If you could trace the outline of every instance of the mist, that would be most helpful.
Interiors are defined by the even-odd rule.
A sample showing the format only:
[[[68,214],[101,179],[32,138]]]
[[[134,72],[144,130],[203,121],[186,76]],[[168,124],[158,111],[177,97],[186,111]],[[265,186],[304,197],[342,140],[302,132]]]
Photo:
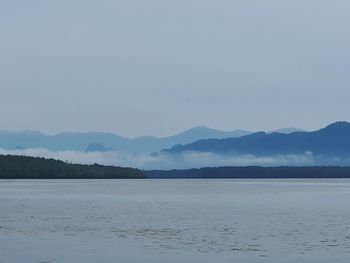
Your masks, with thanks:
[[[29,156],[36,157],[51,158],[67,162],[83,164],[95,164],[130,167],[148,170],[157,169],[165,170],[176,169],[185,169],[207,167],[232,166],[306,166],[314,165],[319,161],[310,152],[300,155],[286,155],[268,156],[264,157],[251,155],[222,155],[211,153],[187,152],[175,155],[162,153],[154,154],[134,154],[115,152],[90,152],[68,151],[50,151],[46,149],[5,150],[1,148],[0,154],[5,154]]]

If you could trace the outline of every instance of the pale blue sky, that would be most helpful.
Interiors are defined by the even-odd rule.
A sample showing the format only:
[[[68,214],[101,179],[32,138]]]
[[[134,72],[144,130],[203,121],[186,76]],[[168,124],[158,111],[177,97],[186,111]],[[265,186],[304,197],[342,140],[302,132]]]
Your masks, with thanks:
[[[59,0],[0,0],[0,130],[12,130],[33,129],[54,134],[63,130],[80,131],[109,131],[128,136],[147,134],[159,136],[172,134],[197,125],[204,125],[219,129],[230,130],[239,128],[253,130],[269,130],[288,126],[315,129],[333,121],[350,119],[350,50],[350,2],[346,0],[264,0],[171,0],[124,0]]]

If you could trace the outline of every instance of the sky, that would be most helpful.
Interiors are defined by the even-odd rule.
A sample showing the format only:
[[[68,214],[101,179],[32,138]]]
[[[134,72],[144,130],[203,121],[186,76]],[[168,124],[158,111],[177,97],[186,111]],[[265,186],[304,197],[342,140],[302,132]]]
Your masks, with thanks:
[[[37,130],[48,133],[57,133],[63,131],[101,131],[112,132],[131,137],[141,135],[166,136],[199,125],[225,130],[243,129],[252,130],[271,130],[284,127],[296,127],[310,130],[319,128],[337,120],[350,120],[350,49],[350,1],[346,0],[188,0],[94,0],[0,0],[0,130]]]

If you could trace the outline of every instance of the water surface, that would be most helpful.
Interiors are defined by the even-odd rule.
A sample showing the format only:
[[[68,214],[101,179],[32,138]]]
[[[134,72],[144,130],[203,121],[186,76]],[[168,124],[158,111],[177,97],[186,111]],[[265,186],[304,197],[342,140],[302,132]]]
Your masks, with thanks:
[[[0,263],[89,262],[153,262],[229,262],[301,262],[347,262],[350,257],[350,180],[345,179],[333,180],[257,180],[252,180],[0,180]]]

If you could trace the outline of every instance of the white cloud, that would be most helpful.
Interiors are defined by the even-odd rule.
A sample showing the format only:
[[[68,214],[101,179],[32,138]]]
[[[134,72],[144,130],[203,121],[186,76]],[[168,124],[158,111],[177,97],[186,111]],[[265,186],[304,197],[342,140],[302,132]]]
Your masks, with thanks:
[[[67,161],[74,163],[90,164],[97,163],[107,165],[134,167],[142,169],[182,169],[206,167],[229,166],[247,166],[251,165],[266,166],[301,165],[315,165],[314,157],[311,153],[307,153],[300,155],[283,155],[260,157],[252,155],[237,155],[231,156],[209,153],[187,152],[180,155],[159,154],[155,155],[141,154],[132,154],[113,152],[89,152],[63,151],[53,152],[46,149],[5,150],[0,149],[0,154],[24,155],[27,156],[51,158]]]

